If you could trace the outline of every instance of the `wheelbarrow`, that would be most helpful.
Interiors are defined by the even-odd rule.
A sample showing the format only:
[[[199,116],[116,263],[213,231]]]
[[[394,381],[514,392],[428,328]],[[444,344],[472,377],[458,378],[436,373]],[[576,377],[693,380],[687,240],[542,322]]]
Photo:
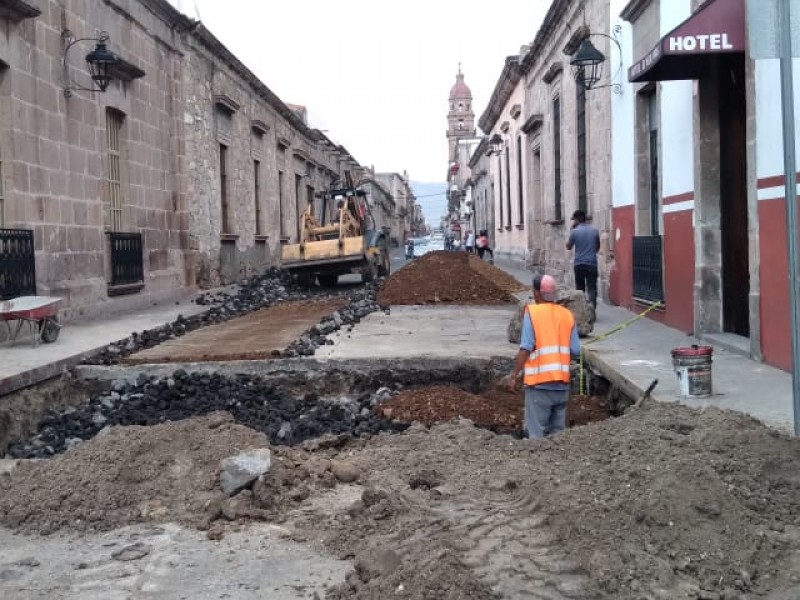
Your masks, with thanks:
[[[61,326],[58,322],[58,308],[63,298],[44,296],[21,296],[10,300],[0,301],[0,321],[4,321],[13,346],[25,322],[29,325],[33,336],[33,347],[36,348],[40,342],[51,343],[56,341],[59,335]],[[11,321],[17,321],[12,332]]]

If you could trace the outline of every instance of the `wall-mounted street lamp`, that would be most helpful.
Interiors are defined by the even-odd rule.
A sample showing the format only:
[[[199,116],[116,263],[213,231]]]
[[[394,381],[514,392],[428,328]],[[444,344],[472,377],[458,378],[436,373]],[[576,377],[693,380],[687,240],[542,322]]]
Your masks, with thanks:
[[[495,133],[489,141],[489,145],[492,152],[496,154],[500,154],[504,147],[504,142],[502,138],[499,134]]]
[[[607,38],[613,42],[619,50],[620,61],[617,70],[611,79],[616,79],[622,69],[622,52],[618,37],[621,32],[621,25],[616,25],[613,29],[613,36],[600,33],[590,33],[585,37],[576,51],[571,57],[570,62],[574,78],[577,84],[582,86],[587,90],[611,87],[613,92],[617,94],[621,94],[621,85],[617,83],[611,83],[604,85],[597,85],[602,79],[606,56],[593,45],[590,38],[597,36]]]
[[[64,54],[63,59],[65,83],[64,92],[65,97],[71,97],[74,91],[105,92],[109,84],[114,78],[112,74],[114,67],[120,63],[119,57],[107,49],[106,44],[110,35],[106,32],[102,32],[95,38],[75,38],[71,31],[65,29],[62,33],[62,39],[64,43]],[[69,74],[69,67],[68,60],[69,52],[76,44],[89,41],[96,42],[95,48],[86,55],[85,59],[88,64],[92,81],[95,87],[84,87],[73,84]]]

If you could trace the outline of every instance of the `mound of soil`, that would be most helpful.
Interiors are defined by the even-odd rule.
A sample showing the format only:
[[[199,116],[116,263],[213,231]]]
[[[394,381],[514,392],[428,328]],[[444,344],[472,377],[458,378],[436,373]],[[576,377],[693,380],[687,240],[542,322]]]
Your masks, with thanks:
[[[448,589],[451,598],[469,597],[476,581],[488,585],[493,593],[509,598],[697,599],[800,598],[797,562],[800,550],[800,441],[767,428],[745,415],[715,409],[695,410],[679,405],[652,402],[590,427],[577,427],[545,440],[498,439],[491,432],[456,422],[427,427],[412,427],[401,435],[372,437],[362,448],[347,448],[348,459],[364,467],[362,484],[384,495],[395,509],[378,517],[360,511],[352,519],[317,515],[303,526],[328,532],[327,545],[339,554],[378,556],[389,547],[398,560],[371,571],[358,568],[334,597],[352,597],[370,600],[395,596],[403,584],[403,598],[435,598],[438,580],[421,577],[445,555],[468,567],[461,595]],[[436,473],[435,487],[412,485],[420,472]]]
[[[491,400],[462,390],[458,388],[446,386],[431,386],[405,391],[395,396],[380,406],[380,410],[385,417],[408,423],[419,422],[427,426],[439,422],[448,421],[460,416],[470,420],[477,425],[499,430],[514,431],[521,430],[523,406],[521,397],[508,394]]]
[[[470,268],[476,271],[492,282],[499,288],[505,291],[513,294],[522,291],[528,290],[530,282],[522,283],[514,277],[506,272],[486,262],[473,254],[468,254],[468,263]]]
[[[499,433],[521,432],[523,428],[524,397],[522,392],[510,393],[500,380],[481,394],[476,395],[452,386],[431,386],[407,390],[397,395],[380,405],[379,410],[385,417],[407,423],[418,422],[428,426],[461,417],[468,419],[477,425]],[[607,401],[599,397],[575,395],[570,398],[567,407],[567,425],[573,427],[607,419],[612,415]]]
[[[473,262],[466,253],[438,251],[428,253],[391,275],[385,282],[378,295],[378,302],[382,305],[416,305],[439,304],[482,305],[494,305],[515,302],[513,295],[508,289],[509,284],[503,272],[490,265],[485,265],[491,275],[487,278],[486,269],[476,270]]]
[[[175,521],[195,525],[200,523],[208,502],[219,496],[218,477],[218,462],[245,449],[269,446],[264,434],[234,423],[230,414],[217,413],[207,416],[148,427],[112,427],[107,433],[50,460],[22,462],[14,471],[0,478],[0,523],[15,529],[46,534],[62,528],[109,530],[125,524],[147,521]]]

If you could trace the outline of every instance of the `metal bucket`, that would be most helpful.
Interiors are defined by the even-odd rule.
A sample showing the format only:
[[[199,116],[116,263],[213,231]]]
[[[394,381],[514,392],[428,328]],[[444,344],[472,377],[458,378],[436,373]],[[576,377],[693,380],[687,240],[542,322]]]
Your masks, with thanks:
[[[694,345],[690,347],[675,348],[671,351],[678,384],[678,395],[685,398],[700,398],[712,396],[712,356],[713,348],[709,346],[702,346]]]

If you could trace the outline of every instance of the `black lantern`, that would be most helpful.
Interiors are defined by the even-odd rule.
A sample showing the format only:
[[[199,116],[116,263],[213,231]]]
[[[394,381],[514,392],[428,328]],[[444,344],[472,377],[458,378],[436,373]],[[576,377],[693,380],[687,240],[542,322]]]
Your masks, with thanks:
[[[614,93],[621,94],[622,88],[620,83],[615,82],[622,69],[622,52],[619,39],[622,29],[620,25],[615,25],[612,31],[612,35],[601,33],[587,33],[570,59],[574,80],[586,90],[610,87]],[[607,57],[590,41],[590,37],[601,37],[609,39],[619,49],[619,62],[609,84],[598,85],[603,76],[604,67]]]
[[[68,29],[61,33],[64,41],[64,56],[63,60],[65,84],[64,95],[69,98],[75,90],[99,92],[105,92],[108,86],[113,79],[113,68],[120,63],[120,59],[112,52],[107,49],[106,43],[109,38],[108,32],[101,32],[97,38],[84,38],[76,39]],[[85,59],[88,64],[91,77],[95,87],[84,87],[73,84],[70,75],[68,60],[69,51],[76,43],[90,41],[96,42],[95,48],[86,55]]]
[[[101,92],[105,91],[112,79],[109,70],[119,62],[118,57],[107,49],[105,41],[99,41],[93,51],[86,55],[86,60],[89,65],[92,80],[94,81]]]
[[[498,154],[502,152],[504,145],[503,139],[500,135],[496,133],[490,138],[489,143],[492,153]]]
[[[601,80],[603,69],[603,64],[606,59],[605,55],[596,48],[587,37],[582,42],[578,49],[572,57],[570,61],[573,70],[573,74],[575,81],[586,89],[591,89]]]

